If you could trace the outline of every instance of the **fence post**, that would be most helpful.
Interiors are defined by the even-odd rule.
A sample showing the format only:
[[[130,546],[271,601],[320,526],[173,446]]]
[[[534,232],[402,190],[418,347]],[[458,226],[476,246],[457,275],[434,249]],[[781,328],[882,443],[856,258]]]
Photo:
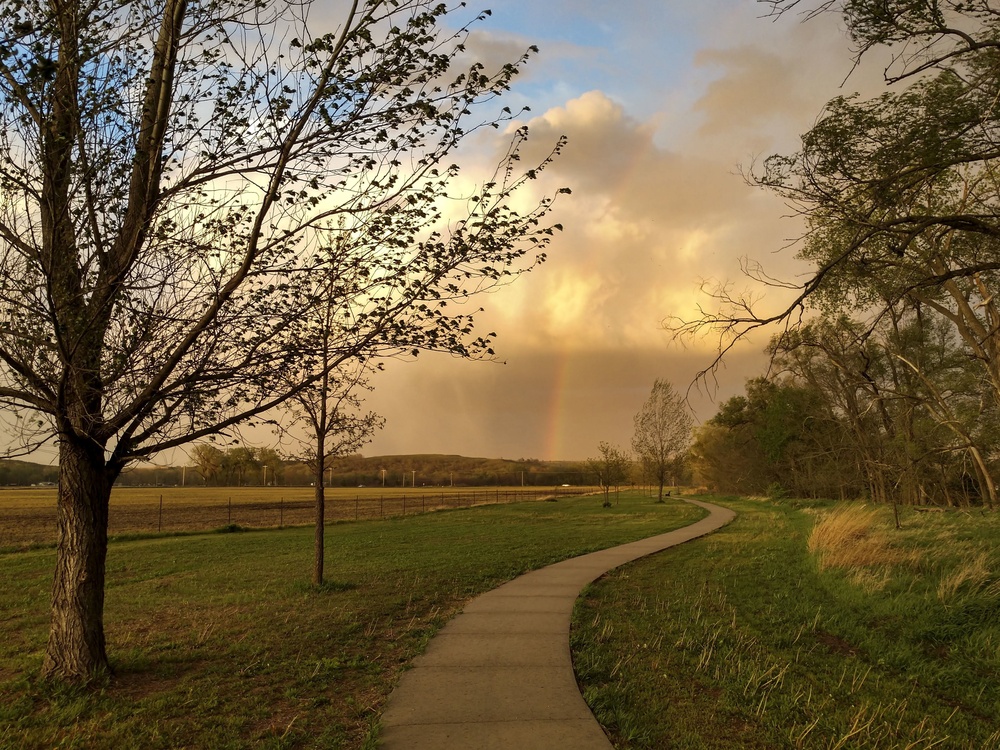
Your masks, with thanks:
[[[405,517],[406,513],[406,497],[404,493],[403,497],[402,506],[402,513]]]
[[[357,522],[359,515],[359,500],[360,500],[359,496],[356,496],[355,513],[355,519]]]
[[[279,509],[279,528],[283,527],[283,496],[280,500]]]
[[[384,517],[384,511],[383,496],[380,495],[380,517]]]
[[[421,496],[421,512],[425,512],[425,500],[424,496]]]
[[[158,524],[158,532],[162,531],[162,516],[163,502],[163,498],[162,493],[159,497],[159,501]]]
[[[232,500],[231,495],[228,499],[228,508],[227,521],[227,525],[231,525],[231,512]]]

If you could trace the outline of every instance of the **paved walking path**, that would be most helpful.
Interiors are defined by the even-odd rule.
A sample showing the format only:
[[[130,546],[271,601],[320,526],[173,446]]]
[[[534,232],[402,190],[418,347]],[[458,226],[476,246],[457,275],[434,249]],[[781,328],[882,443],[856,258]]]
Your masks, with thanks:
[[[608,750],[612,747],[578,690],[569,649],[569,631],[572,608],[582,588],[614,567],[712,532],[734,519],[735,512],[711,504],[690,500],[711,512],[709,516],[687,527],[639,541],[566,560],[526,574],[473,600],[431,640],[425,653],[414,661],[392,694],[382,718],[381,750]]]

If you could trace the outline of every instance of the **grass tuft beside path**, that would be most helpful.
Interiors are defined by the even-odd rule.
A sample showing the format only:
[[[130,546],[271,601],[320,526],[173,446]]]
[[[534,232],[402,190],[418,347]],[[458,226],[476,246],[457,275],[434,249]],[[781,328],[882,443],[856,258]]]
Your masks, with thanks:
[[[620,505],[602,509],[600,497],[562,499],[557,502],[490,506],[381,521],[338,524],[327,527],[327,584],[320,588],[309,585],[313,530],[305,528],[131,540],[112,543],[108,558],[106,621],[110,657],[117,675],[108,684],[87,690],[67,689],[36,682],[47,635],[47,610],[54,558],[52,549],[0,554],[0,747],[137,748],[356,748],[372,745],[379,712],[400,671],[465,600],[522,573],[565,558],[667,531],[703,517],[703,510],[677,501],[661,506],[646,498],[623,495]]]
[[[847,510],[829,504],[753,501],[726,498],[718,501],[740,512],[734,523],[709,536],[619,568],[589,588],[575,611],[572,638],[575,665],[588,702],[620,748],[911,748],[999,748],[1000,734],[1000,515],[993,513],[921,513],[901,508],[902,530],[895,530],[890,509],[852,506]]]

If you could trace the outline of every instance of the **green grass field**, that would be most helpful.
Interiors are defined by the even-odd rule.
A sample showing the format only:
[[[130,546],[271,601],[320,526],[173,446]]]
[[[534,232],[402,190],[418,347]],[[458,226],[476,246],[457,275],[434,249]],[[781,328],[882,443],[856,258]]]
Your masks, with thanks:
[[[621,748],[910,748],[1000,748],[1000,515],[993,513],[921,513],[901,508],[902,530],[895,530],[888,507],[833,513],[833,505],[727,499],[721,502],[741,513],[731,525],[710,536],[620,568],[590,587],[575,611],[572,642],[576,667],[587,701]]]
[[[466,599],[534,567],[686,524],[702,513],[692,507],[624,494],[620,505],[604,510],[598,497],[482,507],[376,521],[333,524],[328,529],[328,586],[310,587],[311,528],[116,540],[109,552],[107,631],[115,678],[91,690],[65,689],[36,681],[47,631],[47,603],[54,553],[49,548],[0,554],[0,615],[5,637],[0,640],[0,747],[156,748],[161,747],[372,748],[381,708],[401,670]],[[741,516],[713,535],[623,567],[595,584],[577,606],[572,635],[574,658],[585,696],[620,748],[1000,748],[1000,514],[902,511],[903,530],[893,529],[888,508],[841,513],[832,504],[726,500]]]
[[[597,496],[546,502],[494,505],[377,521],[333,524],[327,528],[327,586],[318,590],[309,585],[313,534],[309,527],[115,541],[109,549],[106,612],[109,653],[116,675],[108,684],[88,691],[55,687],[36,681],[47,636],[47,609],[54,555],[50,548],[0,554],[0,614],[4,636],[0,641],[0,747],[139,748],[358,748],[372,745],[381,708],[399,673],[432,635],[468,598],[526,571],[565,558],[679,527],[701,516],[702,510],[676,502],[658,505],[647,498],[623,495],[620,504],[606,510]]]

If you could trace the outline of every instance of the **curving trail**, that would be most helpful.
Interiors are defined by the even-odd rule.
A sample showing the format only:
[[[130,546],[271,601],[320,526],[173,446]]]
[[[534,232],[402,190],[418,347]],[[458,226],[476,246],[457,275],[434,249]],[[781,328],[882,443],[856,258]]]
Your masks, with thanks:
[[[734,511],[692,499],[687,501],[709,510],[710,515],[692,525],[642,540],[569,559],[526,574],[469,602],[430,642],[425,653],[416,659],[391,695],[383,716],[379,747],[383,750],[549,750],[564,748],[575,750],[610,750],[611,744],[578,691],[569,648],[569,626],[574,603],[583,587],[615,567],[712,532],[734,519]]]

